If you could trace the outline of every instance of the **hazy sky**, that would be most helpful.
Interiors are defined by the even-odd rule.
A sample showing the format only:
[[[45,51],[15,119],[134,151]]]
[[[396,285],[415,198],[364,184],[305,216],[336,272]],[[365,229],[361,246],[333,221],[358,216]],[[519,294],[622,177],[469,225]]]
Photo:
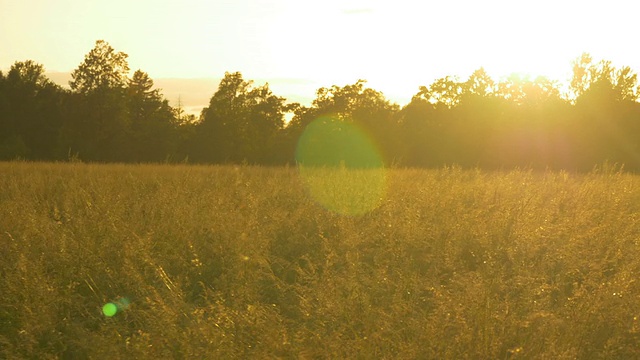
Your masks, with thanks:
[[[638,14],[634,2],[611,0],[598,2],[551,0],[502,1],[330,0],[316,1],[294,0],[186,0],[180,1],[142,0],[0,0],[0,68],[6,70],[16,60],[31,59],[43,64],[49,72],[69,72],[76,68],[98,39],[106,39],[116,50],[128,53],[131,70],[140,68],[154,78],[221,78],[225,71],[241,71],[245,77],[261,84],[268,80],[275,94],[298,100],[313,97],[317,87],[350,84],[361,78],[396,102],[405,104],[421,85],[429,85],[435,78],[457,74],[464,79],[475,69],[483,65],[495,79],[516,71],[546,75],[555,79],[564,79],[570,70],[570,61],[586,50],[597,59],[605,58],[640,71],[640,50],[638,46]]]

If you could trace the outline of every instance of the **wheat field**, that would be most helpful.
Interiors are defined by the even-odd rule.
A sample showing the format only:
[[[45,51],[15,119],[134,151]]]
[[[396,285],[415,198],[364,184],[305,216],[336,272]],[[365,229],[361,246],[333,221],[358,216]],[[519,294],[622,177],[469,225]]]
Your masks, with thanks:
[[[448,167],[437,170],[397,169],[307,169],[240,166],[136,165],[13,162],[0,164],[0,357],[8,359],[134,358],[139,359],[222,358],[299,359],[393,359],[640,358],[640,178],[606,165],[586,174],[516,170],[496,172]]]

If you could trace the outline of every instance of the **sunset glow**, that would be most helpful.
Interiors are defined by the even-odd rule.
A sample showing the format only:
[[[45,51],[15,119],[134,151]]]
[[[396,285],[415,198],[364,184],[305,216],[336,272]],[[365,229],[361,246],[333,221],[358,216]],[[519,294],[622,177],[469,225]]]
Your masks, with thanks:
[[[636,16],[620,1],[608,1],[605,6],[588,6],[578,1],[555,2],[549,1],[510,2],[494,0],[486,2],[450,1],[445,2],[383,1],[347,1],[303,2],[288,0],[254,0],[213,2],[192,0],[180,3],[143,1],[132,3],[123,0],[87,2],[76,0],[58,2],[36,1],[4,1],[0,15],[0,67],[7,70],[14,61],[30,59],[43,64],[50,72],[72,72],[97,39],[105,39],[117,49],[130,55],[131,69],[143,69],[154,79],[221,78],[225,71],[241,71],[247,78],[269,83],[274,92],[296,101],[309,102],[318,87],[344,84],[363,79],[397,103],[405,104],[421,85],[427,85],[437,78],[450,75],[466,78],[474,70],[483,66],[496,81],[514,72],[565,81],[572,67],[569,63],[583,52],[634,68],[640,68],[640,56],[633,50]],[[182,92],[171,88],[170,94]]]
[[[577,358],[640,359],[640,256],[640,52],[637,48],[638,13],[623,1],[531,0],[323,0],[0,0],[0,354],[0,359],[263,359],[286,358],[351,359],[542,359]]]

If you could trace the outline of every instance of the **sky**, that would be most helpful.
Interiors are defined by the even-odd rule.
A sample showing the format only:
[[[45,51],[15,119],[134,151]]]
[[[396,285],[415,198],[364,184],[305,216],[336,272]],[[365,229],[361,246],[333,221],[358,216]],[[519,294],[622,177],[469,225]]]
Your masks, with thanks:
[[[359,79],[368,80],[368,86],[383,92],[386,97],[401,105],[406,104],[422,85],[428,85],[438,78],[453,74],[464,80],[477,68],[484,67],[493,78],[498,80],[512,73],[543,75],[556,80],[566,80],[570,75],[571,61],[586,51],[595,58],[611,60],[617,66],[628,66],[640,71],[637,25],[639,16],[632,1],[519,0],[449,1],[384,0],[187,0],[177,1],[155,0],[0,0],[0,69],[6,70],[15,62],[29,59],[41,63],[56,81],[66,83],[69,73],[79,65],[98,39],[107,40],[116,50],[128,53],[131,70],[141,69],[149,74],[171,102],[175,104],[178,96],[191,107],[205,106],[225,72],[240,71],[245,78],[261,85],[268,82],[273,92],[290,100],[309,104],[319,87],[353,84]]]

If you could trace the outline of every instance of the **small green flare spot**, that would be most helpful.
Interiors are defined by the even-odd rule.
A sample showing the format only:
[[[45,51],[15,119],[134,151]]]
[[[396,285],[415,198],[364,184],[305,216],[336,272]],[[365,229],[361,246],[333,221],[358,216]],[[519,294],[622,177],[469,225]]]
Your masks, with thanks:
[[[105,304],[102,308],[102,311],[105,316],[110,317],[114,316],[116,314],[118,309],[116,304],[110,302],[110,303]]]

